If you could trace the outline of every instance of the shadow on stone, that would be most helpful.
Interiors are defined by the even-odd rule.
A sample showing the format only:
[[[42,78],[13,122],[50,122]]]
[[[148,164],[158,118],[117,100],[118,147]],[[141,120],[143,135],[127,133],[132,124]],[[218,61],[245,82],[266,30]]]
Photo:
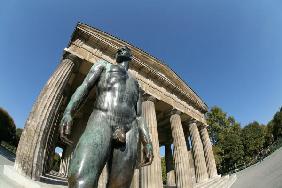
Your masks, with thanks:
[[[12,162],[15,162],[15,157],[17,156],[2,146],[0,146],[0,155],[4,157]]]
[[[68,185],[67,180],[66,178],[62,177],[55,176],[51,174],[45,174],[45,175],[40,177],[40,182],[46,183],[52,185],[62,185],[66,186]]]

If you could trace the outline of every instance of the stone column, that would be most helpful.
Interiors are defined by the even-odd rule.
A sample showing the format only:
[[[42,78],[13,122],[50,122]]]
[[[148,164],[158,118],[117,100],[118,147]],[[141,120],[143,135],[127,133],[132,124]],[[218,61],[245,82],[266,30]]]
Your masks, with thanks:
[[[134,175],[132,180],[130,188],[139,188],[139,169],[135,169],[134,171]]]
[[[189,169],[188,156],[187,150],[187,146],[186,144],[182,126],[181,122],[181,118],[179,114],[179,112],[175,112],[170,118],[172,135],[174,148],[174,162],[175,166],[176,186],[179,188],[191,188],[192,186],[192,182]]]
[[[44,87],[39,96],[33,107],[31,112],[27,120],[18,146],[15,164],[15,167],[18,172],[35,180],[39,180],[41,174],[42,176],[43,168],[45,151],[49,136],[49,131],[52,127],[55,116],[58,111],[62,101],[63,93],[64,88],[69,80],[73,72],[77,67],[79,60],[77,57],[71,54],[66,54],[56,70],[55,71]]]
[[[196,183],[195,172],[194,161],[193,156],[191,151],[187,151],[189,160],[188,162],[190,166],[190,174],[192,181],[193,184]]]
[[[60,176],[65,177],[67,176],[66,164],[66,160],[62,158],[60,162],[60,166],[59,171]]]
[[[192,149],[194,157],[195,168],[196,180],[197,183],[202,182],[208,179],[208,177],[205,159],[204,154],[203,147],[198,129],[196,122],[192,122],[191,124],[190,122],[189,129],[190,133],[192,142]]]
[[[106,188],[106,187],[108,180],[108,165],[106,164],[103,169],[101,174],[100,175],[98,182],[98,188]]]
[[[153,150],[154,158],[152,164],[141,168],[141,188],[159,188],[163,187],[162,179],[161,160],[159,150],[159,144],[157,128],[157,122],[154,103],[156,99],[151,96],[151,97],[146,98],[148,99],[142,103],[142,108],[143,116],[147,124],[149,131],[150,132],[153,146]]]
[[[212,150],[212,146],[208,133],[207,129],[204,125],[200,130],[200,134],[202,139],[204,151],[204,153],[206,161],[207,170],[210,178],[213,178],[217,176],[218,175],[217,172],[216,165],[213,152]]]
[[[68,146],[66,147],[65,147],[63,152],[60,165],[59,174],[62,176],[67,177],[68,175],[69,164],[72,156],[72,150],[73,148],[69,146]]]
[[[173,158],[172,153],[171,146],[170,144],[166,144],[165,147],[165,155],[166,167],[167,183],[168,186],[173,186],[177,185],[175,183],[175,172],[173,162]]]

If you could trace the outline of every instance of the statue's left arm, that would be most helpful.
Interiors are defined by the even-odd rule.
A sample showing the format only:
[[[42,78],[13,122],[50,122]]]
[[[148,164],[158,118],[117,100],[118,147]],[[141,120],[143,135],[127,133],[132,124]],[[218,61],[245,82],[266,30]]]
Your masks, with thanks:
[[[137,118],[139,126],[139,132],[141,140],[141,142],[144,148],[143,153],[144,151],[144,155],[145,161],[140,164],[141,167],[144,166],[150,165],[152,162],[154,157],[153,152],[152,142],[150,136],[147,124],[142,115],[142,94],[139,90],[139,96],[137,104],[136,113],[137,111]]]

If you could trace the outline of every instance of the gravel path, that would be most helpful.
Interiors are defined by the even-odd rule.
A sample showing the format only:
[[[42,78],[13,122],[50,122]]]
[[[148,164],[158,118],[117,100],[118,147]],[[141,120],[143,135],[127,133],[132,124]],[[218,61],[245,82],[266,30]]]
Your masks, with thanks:
[[[254,165],[244,170],[237,173],[237,179],[236,181],[231,188],[282,188],[282,148],[280,148],[271,155],[266,158],[261,162]]]

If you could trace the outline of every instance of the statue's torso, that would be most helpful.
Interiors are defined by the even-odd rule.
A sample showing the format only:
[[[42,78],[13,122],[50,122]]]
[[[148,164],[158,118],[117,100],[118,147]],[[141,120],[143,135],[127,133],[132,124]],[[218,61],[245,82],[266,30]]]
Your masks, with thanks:
[[[132,77],[124,67],[118,65],[108,64],[104,70],[101,74],[100,78],[97,84],[97,98],[95,104],[95,109],[97,109],[107,113],[108,114],[115,117],[135,119],[136,115],[136,107],[138,99],[139,91],[138,85],[136,80]]]

